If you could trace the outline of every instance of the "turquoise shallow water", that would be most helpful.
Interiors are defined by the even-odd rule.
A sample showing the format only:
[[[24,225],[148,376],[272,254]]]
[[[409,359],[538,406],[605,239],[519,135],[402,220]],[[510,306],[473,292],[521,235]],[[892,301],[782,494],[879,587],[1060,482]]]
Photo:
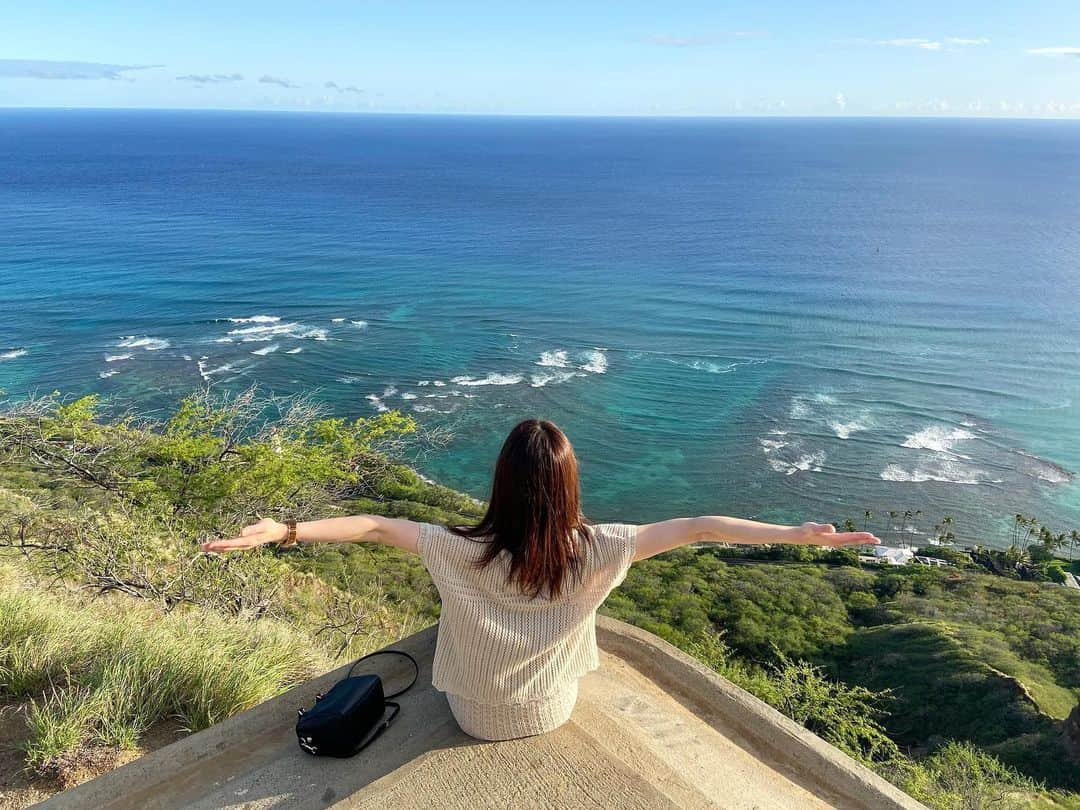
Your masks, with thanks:
[[[280,393],[313,389],[339,413],[356,416],[396,407],[455,432],[447,452],[418,461],[424,472],[483,497],[501,437],[518,418],[538,413],[566,428],[582,456],[587,508],[594,518],[643,521],[681,513],[725,512],[776,519],[858,519],[864,510],[921,509],[923,529],[945,514],[955,515],[960,538],[1004,542],[1012,512],[1032,513],[1064,529],[1080,525],[1080,354],[1080,125],[1063,122],[520,119],[4,110],[0,120],[0,386],[16,397],[33,390],[99,391],[156,408],[203,382],[234,389],[258,380]]]

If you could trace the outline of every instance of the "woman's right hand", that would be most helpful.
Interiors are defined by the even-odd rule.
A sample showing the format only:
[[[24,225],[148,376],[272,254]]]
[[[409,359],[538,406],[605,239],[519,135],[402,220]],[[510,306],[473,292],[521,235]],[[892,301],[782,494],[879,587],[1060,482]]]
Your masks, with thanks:
[[[264,518],[255,523],[242,528],[238,537],[227,539],[210,541],[201,544],[201,550],[205,552],[217,552],[239,550],[246,550],[268,544],[281,542],[286,538],[288,529],[286,525],[270,518]]]

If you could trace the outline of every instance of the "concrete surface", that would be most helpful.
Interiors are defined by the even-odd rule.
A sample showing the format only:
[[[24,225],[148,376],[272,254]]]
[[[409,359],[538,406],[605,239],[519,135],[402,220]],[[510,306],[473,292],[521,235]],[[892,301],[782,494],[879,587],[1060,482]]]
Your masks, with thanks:
[[[429,685],[436,627],[429,628],[394,645],[413,654],[422,665],[418,684],[402,698],[400,718],[375,744],[351,760],[311,758],[298,748],[293,729],[297,711],[344,674],[345,667],[307,683],[212,728],[193,735],[40,804],[42,808],[467,808],[565,807],[570,808],[871,808],[885,810],[923,807],[818,738],[652,634],[602,616],[597,625],[602,667],[583,678],[572,720],[550,734],[502,742],[484,742],[468,737],[456,726],[443,695]],[[402,658],[382,657],[370,662],[392,692],[412,670]]]

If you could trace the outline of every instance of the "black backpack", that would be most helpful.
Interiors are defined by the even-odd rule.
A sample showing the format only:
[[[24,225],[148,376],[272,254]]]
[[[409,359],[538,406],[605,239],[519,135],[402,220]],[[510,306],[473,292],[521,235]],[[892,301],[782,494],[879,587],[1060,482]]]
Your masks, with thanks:
[[[401,705],[388,699],[403,694],[415,684],[419,673],[419,668],[414,658],[407,653],[395,650],[380,650],[361,657],[350,668],[346,677],[335,684],[328,692],[316,696],[316,703],[311,709],[299,709],[296,730],[300,747],[312,755],[339,757],[352,757],[381,735],[396,718]],[[352,672],[359,662],[379,654],[394,654],[404,656],[411,661],[416,672],[408,686],[390,695],[384,696],[382,682],[378,675],[370,674],[353,677]],[[392,709],[391,713],[384,719],[388,707]]]

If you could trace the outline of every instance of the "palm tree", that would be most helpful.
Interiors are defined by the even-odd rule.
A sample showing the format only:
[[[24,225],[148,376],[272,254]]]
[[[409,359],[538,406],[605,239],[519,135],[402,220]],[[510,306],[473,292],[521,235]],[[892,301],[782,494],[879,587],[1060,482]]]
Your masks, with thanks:
[[[864,531],[868,531],[868,525],[873,516],[872,510],[867,509],[864,513]]]
[[[1011,545],[1018,546],[1020,537],[1020,528],[1025,525],[1026,518],[1020,513],[1016,513],[1014,516],[1014,520]]]
[[[941,526],[944,531],[940,540],[951,545],[954,540],[955,542],[955,534],[951,531],[954,521],[952,517],[947,515],[943,518]]]

